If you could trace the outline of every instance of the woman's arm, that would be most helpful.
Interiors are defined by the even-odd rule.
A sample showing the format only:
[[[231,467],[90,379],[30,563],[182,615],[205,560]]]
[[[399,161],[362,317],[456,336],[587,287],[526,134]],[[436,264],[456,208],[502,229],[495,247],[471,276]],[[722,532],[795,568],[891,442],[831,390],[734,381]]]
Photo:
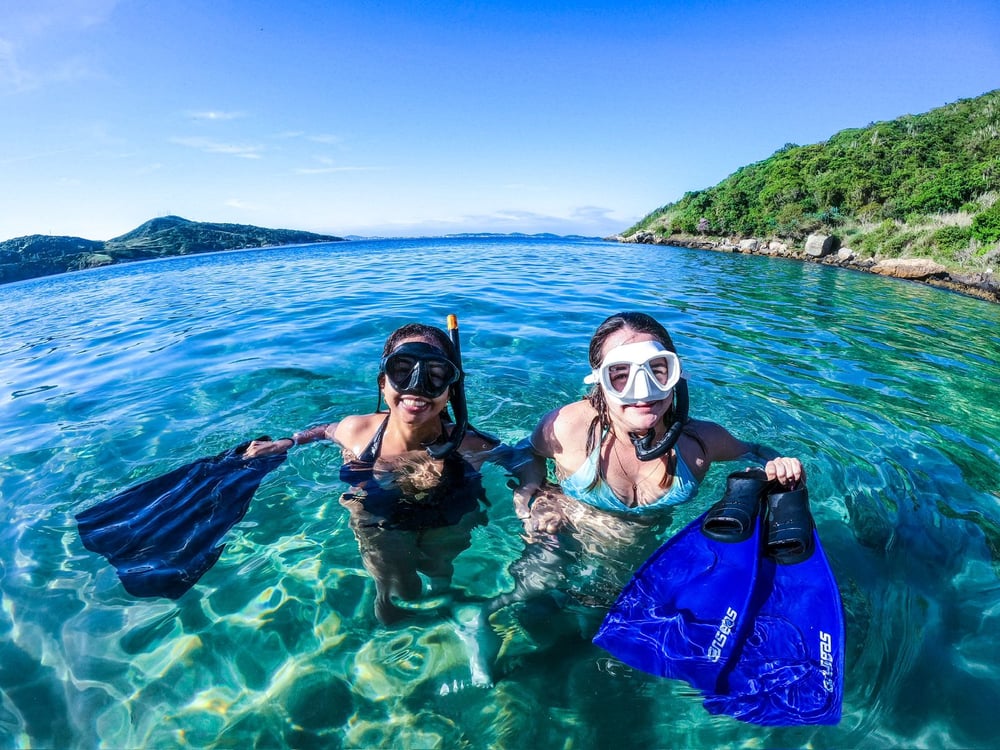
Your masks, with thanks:
[[[312,427],[295,433],[290,437],[284,437],[273,441],[267,440],[253,440],[244,453],[244,458],[250,458],[288,452],[292,447],[309,443],[324,439],[332,440],[337,427],[338,423],[330,423]]]
[[[542,418],[530,437],[522,441],[515,448],[517,463],[510,468],[518,483],[513,493],[515,513],[521,520],[529,540],[537,533],[554,534],[571,523],[563,510],[563,505],[553,493],[560,488],[548,483],[548,460],[561,455],[562,447],[557,433],[564,428],[569,417],[564,407],[549,413]]]
[[[758,443],[749,443],[738,439],[721,426],[713,422],[692,422],[693,431],[705,449],[704,462],[696,461],[697,472],[703,476],[712,461],[728,461],[745,458],[762,463],[769,480],[778,482],[783,485],[792,486],[805,480],[805,471],[799,458],[782,456],[774,449]]]
[[[294,433],[290,439],[294,441],[294,445],[302,445],[321,440],[334,440],[334,436],[336,432],[339,422],[333,422],[319,425]]]
[[[513,449],[513,459],[511,465],[506,467],[514,476],[518,484],[513,494],[513,498],[516,515],[523,520],[530,518],[530,507],[532,498],[547,481],[547,459],[554,457],[556,449],[554,444],[555,423],[561,411],[557,409],[544,415],[528,438],[519,442]]]

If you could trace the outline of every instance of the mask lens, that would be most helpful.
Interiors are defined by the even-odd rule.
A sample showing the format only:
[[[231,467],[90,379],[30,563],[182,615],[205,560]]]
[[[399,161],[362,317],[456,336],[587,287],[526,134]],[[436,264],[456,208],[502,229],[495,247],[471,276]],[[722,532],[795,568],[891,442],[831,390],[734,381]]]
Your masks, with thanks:
[[[663,346],[654,342],[638,342],[620,346],[609,352],[601,368],[593,373],[594,381],[600,382],[609,396],[617,402],[628,404],[662,400],[669,397],[680,376],[680,362],[675,354],[665,350]]]
[[[442,391],[449,385],[457,380],[457,370],[450,362],[444,361],[439,361],[429,360],[424,363],[422,368],[431,386]]]
[[[660,385],[665,386],[669,383],[671,375],[669,361],[665,358],[661,357],[648,362],[648,368],[653,376]]]
[[[613,392],[622,393],[628,388],[629,378],[632,369],[632,365],[628,363],[619,363],[617,364],[611,364],[607,369],[607,382]]]
[[[385,365],[385,369],[386,375],[396,390],[409,386],[413,371],[418,361],[411,357],[403,355],[395,355],[387,358]]]

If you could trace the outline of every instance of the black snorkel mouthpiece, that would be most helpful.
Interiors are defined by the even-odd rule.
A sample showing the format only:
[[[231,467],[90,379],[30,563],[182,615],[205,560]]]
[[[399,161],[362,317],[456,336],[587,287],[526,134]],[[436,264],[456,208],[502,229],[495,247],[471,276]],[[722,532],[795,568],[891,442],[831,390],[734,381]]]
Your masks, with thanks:
[[[649,461],[662,457],[675,446],[688,419],[689,403],[687,381],[682,377],[677,383],[674,390],[674,406],[673,410],[674,420],[662,437],[654,443],[655,430],[651,429],[644,436],[629,432],[629,437],[634,447],[637,458],[642,461]]]
[[[431,457],[437,459],[443,459],[455,451],[462,443],[468,428],[468,411],[464,383],[465,375],[462,364],[460,341],[457,317],[453,314],[448,314],[447,319],[448,333],[455,352],[455,364],[459,372],[458,380],[451,386],[451,392],[450,401],[455,421],[450,437],[447,441],[439,442],[427,446],[426,450]]]

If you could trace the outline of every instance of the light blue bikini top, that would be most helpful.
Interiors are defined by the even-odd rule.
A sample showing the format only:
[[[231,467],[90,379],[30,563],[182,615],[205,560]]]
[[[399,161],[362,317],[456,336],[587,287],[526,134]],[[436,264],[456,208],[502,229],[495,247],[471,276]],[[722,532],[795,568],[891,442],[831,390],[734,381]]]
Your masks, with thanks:
[[[675,506],[693,499],[697,492],[699,484],[677,450],[675,478],[669,490],[653,503],[631,507],[622,502],[607,484],[599,480],[592,489],[588,489],[596,477],[600,448],[599,444],[588,456],[586,461],[571,475],[559,482],[565,494],[600,510],[637,515],[644,515],[658,512],[667,507]]]

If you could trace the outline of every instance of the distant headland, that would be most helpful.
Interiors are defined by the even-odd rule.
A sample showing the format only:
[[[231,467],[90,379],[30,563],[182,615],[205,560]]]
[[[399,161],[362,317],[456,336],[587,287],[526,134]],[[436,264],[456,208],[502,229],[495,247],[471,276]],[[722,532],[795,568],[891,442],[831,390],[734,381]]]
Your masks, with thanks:
[[[272,229],[240,224],[195,222],[176,216],[154,218],[125,234],[107,241],[90,240],[76,237],[30,235],[0,242],[0,284],[72,271],[149,259],[241,249],[345,241],[342,237],[285,229]]]

